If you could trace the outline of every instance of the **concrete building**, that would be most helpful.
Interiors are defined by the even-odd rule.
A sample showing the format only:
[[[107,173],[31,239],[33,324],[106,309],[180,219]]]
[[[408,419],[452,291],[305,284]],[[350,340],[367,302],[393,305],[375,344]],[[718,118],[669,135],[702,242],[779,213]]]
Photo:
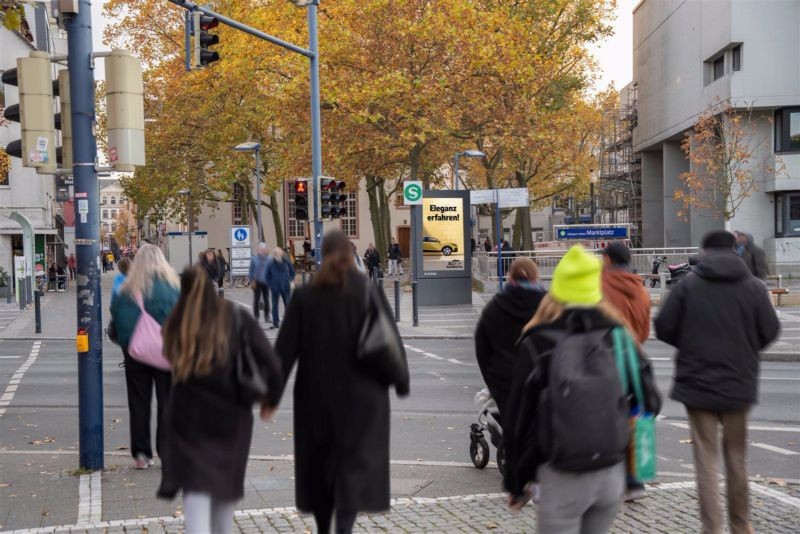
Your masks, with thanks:
[[[121,248],[135,244],[137,240],[136,210],[134,204],[125,197],[123,187],[115,180],[101,182],[100,195],[100,232],[103,248],[112,248],[112,239]],[[122,242],[117,241],[114,237],[120,224],[125,226],[126,239]]]
[[[53,261],[63,262],[74,244],[74,217],[72,203],[68,200],[59,203],[54,176],[37,174],[34,169],[21,167],[21,160],[7,156],[4,149],[10,141],[20,138],[19,123],[0,122],[0,157],[11,165],[5,173],[0,165],[0,265],[9,273],[13,271],[13,256],[23,256],[23,231],[18,219],[12,218],[13,213],[20,215],[30,222],[34,232],[33,257],[37,270],[45,269],[46,262]],[[41,50],[53,53],[66,53],[66,41],[43,4],[27,4],[21,31],[12,31],[0,25],[0,72],[16,67],[16,59],[27,55],[34,50]],[[17,87],[0,84],[0,109],[18,102]],[[55,66],[52,77],[56,78]]]
[[[800,3],[796,0],[740,0],[718,1],[642,0],[633,12],[633,80],[638,86],[637,123],[633,133],[633,150],[641,153],[643,242],[644,247],[681,247],[699,244],[702,235],[711,228],[724,228],[725,222],[711,213],[689,210],[686,217],[679,216],[680,205],[674,201],[674,192],[680,185],[679,174],[694,169],[681,149],[681,142],[700,116],[713,105],[728,104],[737,110],[753,109],[749,143],[754,149],[750,165],[756,179],[756,189],[743,203],[729,223],[729,228],[750,232],[758,245],[764,247],[773,269],[779,272],[800,272],[800,60]],[[771,166],[772,171],[765,172],[763,165]]]

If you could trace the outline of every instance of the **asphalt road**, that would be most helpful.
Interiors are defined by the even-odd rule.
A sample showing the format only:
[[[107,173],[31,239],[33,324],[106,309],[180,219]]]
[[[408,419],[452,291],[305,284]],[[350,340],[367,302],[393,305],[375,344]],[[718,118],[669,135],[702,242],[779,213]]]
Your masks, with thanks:
[[[393,399],[391,458],[399,462],[468,463],[469,425],[476,420],[475,394],[484,387],[475,359],[472,340],[408,340],[407,349],[412,376],[411,395],[405,399]],[[19,383],[13,391],[4,393],[0,406],[7,411],[0,418],[0,450],[70,450],[77,446],[77,376],[74,343],[45,340],[35,361],[19,376],[20,368],[30,356],[33,341],[0,341],[0,392],[6,391],[13,376],[17,376]],[[750,471],[754,475],[800,479],[800,448],[797,444],[800,433],[800,363],[764,363],[762,367],[760,404],[753,409],[750,425]],[[122,452],[128,444],[128,419],[123,370],[117,365],[122,359],[118,348],[107,343],[104,355],[105,450]],[[666,398],[658,428],[660,471],[678,474],[691,472],[691,446],[684,442],[689,436],[683,407]],[[292,454],[292,397],[287,393],[273,423],[256,423],[252,454],[278,456]],[[673,368],[668,347],[651,342],[647,347],[654,365],[660,389],[667,397]]]

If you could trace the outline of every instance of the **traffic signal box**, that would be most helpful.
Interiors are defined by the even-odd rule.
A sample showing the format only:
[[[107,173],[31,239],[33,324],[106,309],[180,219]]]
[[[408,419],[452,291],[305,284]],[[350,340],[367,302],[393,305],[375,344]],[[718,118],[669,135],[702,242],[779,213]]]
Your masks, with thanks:
[[[346,216],[347,212],[346,206],[347,194],[345,193],[346,185],[344,181],[321,177],[320,180],[321,218],[326,219],[335,219],[341,217]]]
[[[300,220],[309,220],[308,183],[306,180],[298,180],[294,182],[294,195],[295,215],[295,219]]]
[[[108,137],[108,160],[116,171],[125,172],[135,171],[135,166],[145,166],[145,148],[142,69],[141,60],[133,56],[126,50],[114,49],[106,60],[107,121]]]
[[[219,44],[219,35],[208,33],[208,31],[219,26],[219,20],[215,17],[205,15],[199,11],[194,11],[191,15],[192,59],[191,64],[191,69],[201,69],[220,59],[218,52],[209,50],[209,47]]]

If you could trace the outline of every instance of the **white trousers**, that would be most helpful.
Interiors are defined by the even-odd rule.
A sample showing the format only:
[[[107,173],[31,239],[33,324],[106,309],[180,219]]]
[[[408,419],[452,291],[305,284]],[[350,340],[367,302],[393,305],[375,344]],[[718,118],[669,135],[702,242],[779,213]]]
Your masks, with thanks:
[[[389,271],[388,273],[390,276],[396,274],[403,274],[403,272],[401,260],[397,260],[389,259]]]
[[[233,519],[236,501],[220,501],[212,498],[208,493],[190,492],[184,495],[184,508],[185,530],[186,534],[231,534],[233,526]]]

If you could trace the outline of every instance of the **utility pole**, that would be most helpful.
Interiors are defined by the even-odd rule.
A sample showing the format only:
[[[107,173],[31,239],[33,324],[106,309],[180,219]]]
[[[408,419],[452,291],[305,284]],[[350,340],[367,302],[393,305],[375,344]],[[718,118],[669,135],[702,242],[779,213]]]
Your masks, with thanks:
[[[319,209],[320,185],[320,177],[322,173],[320,100],[318,33],[317,17],[318,0],[313,0],[307,6],[307,12],[309,39],[310,65],[310,78],[312,153],[312,177],[314,220],[314,243],[315,251],[314,258],[318,270],[321,262],[321,246],[323,226]]]
[[[73,142],[73,167],[75,200],[75,237],[77,268],[78,381],[79,389],[79,460],[81,468],[93,470],[103,469],[104,465],[102,353],[101,282],[98,266],[99,248],[99,185],[95,166],[96,140],[94,133],[95,113],[95,93],[92,50],[91,5],[89,0],[79,0],[79,11],[67,17],[68,56]],[[78,211],[81,201],[88,202],[88,213]]]

